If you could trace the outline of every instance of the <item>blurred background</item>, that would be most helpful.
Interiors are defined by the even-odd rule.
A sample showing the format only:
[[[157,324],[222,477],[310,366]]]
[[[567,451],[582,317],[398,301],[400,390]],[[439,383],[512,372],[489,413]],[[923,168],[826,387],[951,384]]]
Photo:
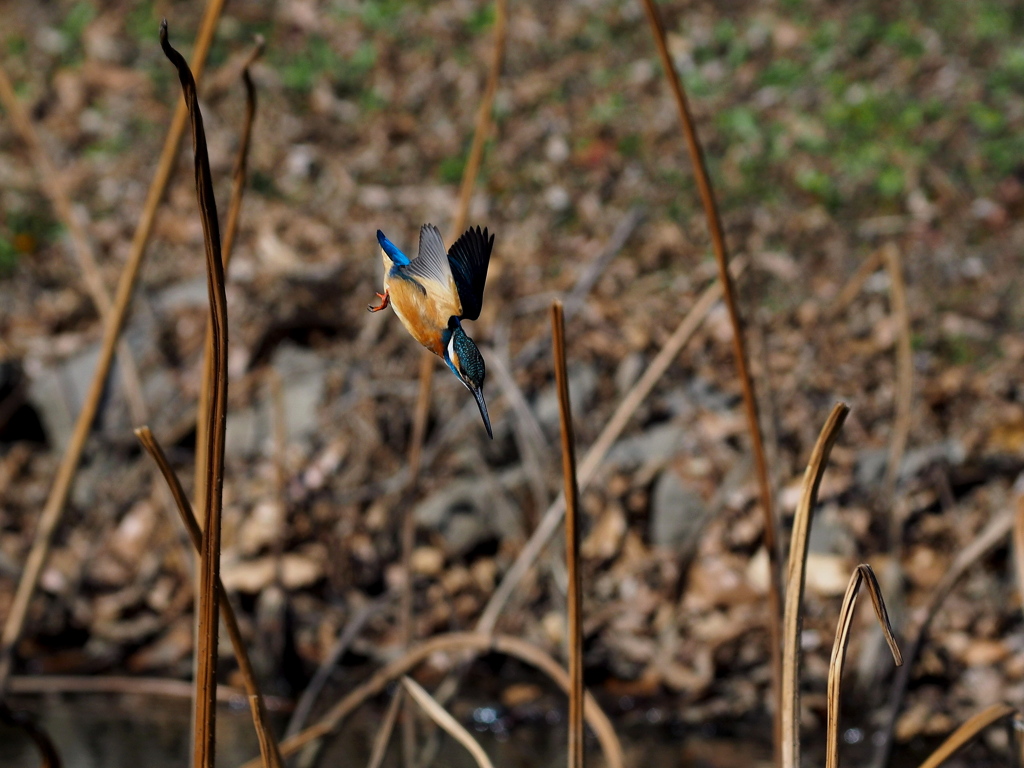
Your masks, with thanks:
[[[415,515],[414,637],[471,628],[562,485],[547,308],[554,297],[567,301],[569,360],[580,457],[717,273],[677,114],[639,1],[510,2],[505,56],[469,221],[496,234],[482,316],[469,331],[484,351],[494,441],[488,441],[469,393],[440,367],[435,374],[421,477],[414,497],[403,497],[421,351],[392,312],[366,313],[382,280],[376,228],[410,252],[422,222],[436,223],[447,241],[494,43],[495,8],[478,0],[231,0],[224,9],[199,90],[222,219],[245,110],[240,68],[258,33],[267,49],[252,69],[259,100],[239,235],[229,272],[230,378],[223,568],[264,686],[287,710],[356,616],[361,623],[323,695],[327,704],[403,649],[395,597],[406,583],[399,538],[403,515]],[[803,635],[803,722],[810,734],[823,723],[825,679],[838,608],[853,566],[868,561],[881,575],[898,635],[908,637],[953,560],[992,517],[1014,506],[1013,482],[1024,466],[1024,272],[1024,3],[736,0],[728,3],[661,2],[671,54],[690,96],[732,253],[748,266],[737,283],[784,541],[810,450],[835,400],[852,406],[823,482],[812,538]],[[716,305],[637,411],[583,494],[586,681],[624,733],[640,734],[626,759],[649,759],[655,741],[698,736],[705,742],[741,733],[753,752],[718,749],[714,765],[749,765],[768,754],[767,558],[727,312]],[[0,616],[6,615],[48,491],[97,360],[103,323],[46,184],[64,188],[97,256],[99,281],[113,294],[181,88],[156,39],[160,18],[168,18],[172,43],[189,56],[203,7],[187,2],[7,1],[2,8],[2,64],[57,174],[45,176],[4,107],[0,128]],[[162,484],[130,431],[138,423],[115,367],[17,652],[17,701],[70,727],[104,699],[60,697],[59,676],[189,679],[193,634],[191,557]],[[189,139],[185,138],[148,247],[124,335],[139,371],[146,419],[190,490],[207,293]],[[1002,545],[970,571],[939,612],[914,670],[896,734],[911,749],[942,736],[985,704],[1024,699],[1024,631],[1010,547]],[[502,739],[529,725],[548,744],[565,702],[550,683],[504,657],[488,656],[471,667],[453,712]],[[496,629],[525,638],[563,659],[565,574],[557,539],[502,611]],[[893,670],[873,639],[867,610],[854,627],[845,741],[867,746]],[[172,765],[187,753],[187,706],[163,728]],[[962,763],[982,766],[1006,749],[1006,731],[993,731]],[[95,725],[75,749],[80,765],[109,765]],[[438,660],[420,670],[421,681],[440,681],[449,666]],[[239,683],[227,646],[220,679]]]

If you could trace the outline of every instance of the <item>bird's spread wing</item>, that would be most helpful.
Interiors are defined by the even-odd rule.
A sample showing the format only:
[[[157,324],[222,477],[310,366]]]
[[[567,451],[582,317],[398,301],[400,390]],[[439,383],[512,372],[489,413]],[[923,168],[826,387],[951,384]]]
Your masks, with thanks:
[[[458,293],[462,309],[461,317],[474,321],[479,317],[489,262],[494,240],[494,235],[489,236],[486,228],[482,230],[478,227],[468,229],[453,245],[447,259]]]
[[[436,283],[439,288],[450,289],[452,278],[451,272],[440,233],[432,224],[424,224],[421,228],[418,255],[403,270],[406,275],[418,277]]]

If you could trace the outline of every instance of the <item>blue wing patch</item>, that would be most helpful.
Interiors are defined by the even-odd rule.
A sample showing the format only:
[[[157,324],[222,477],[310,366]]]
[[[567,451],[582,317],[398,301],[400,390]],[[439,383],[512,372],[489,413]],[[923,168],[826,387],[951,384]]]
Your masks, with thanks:
[[[399,266],[405,266],[410,264],[410,259],[385,236],[382,231],[378,229],[376,234],[380,245],[385,254],[390,258],[393,263]]]

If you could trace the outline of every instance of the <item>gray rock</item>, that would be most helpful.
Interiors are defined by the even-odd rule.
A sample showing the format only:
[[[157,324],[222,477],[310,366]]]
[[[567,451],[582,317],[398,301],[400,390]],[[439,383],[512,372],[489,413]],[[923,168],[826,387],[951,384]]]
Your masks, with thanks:
[[[941,462],[954,467],[963,462],[966,454],[962,443],[956,440],[948,440],[907,451],[903,458],[897,480],[902,482],[921,473],[927,467]],[[856,483],[863,488],[872,487],[881,482],[885,474],[888,457],[888,449],[872,449],[859,452],[856,473]]]
[[[685,445],[686,431],[682,426],[670,423],[666,423],[651,428],[640,434],[619,440],[611,449],[604,464],[624,468],[631,468],[644,465],[663,464],[672,459]]]
[[[808,550],[812,553],[853,557],[856,553],[856,542],[849,529],[843,525],[838,516],[837,509],[834,505],[829,505],[819,511],[815,514],[808,541]]]
[[[437,531],[444,538],[448,554],[461,555],[483,540],[493,537],[505,539],[522,537],[523,532],[519,514],[500,487],[525,483],[525,475],[519,468],[504,474],[500,477],[461,479],[450,483],[421,502],[413,512],[418,525]]]
[[[273,355],[272,364],[282,378],[286,427],[289,440],[304,440],[316,432],[319,426],[318,411],[325,389],[326,361],[316,352],[290,344],[282,344]]]
[[[660,474],[655,484],[652,496],[648,533],[652,545],[671,549],[680,553],[685,557],[692,556],[699,541],[702,532],[712,513],[712,509],[699,494],[687,487],[674,469],[668,468]]]
[[[315,352],[289,343],[278,346],[271,360],[271,365],[281,377],[286,437],[289,442],[303,443],[315,434],[319,427],[319,408],[325,392],[327,361]],[[251,456],[268,449],[273,433],[271,404],[265,395],[249,407],[230,411],[227,418],[225,451],[228,456]]]
[[[171,284],[159,292],[155,299],[155,303],[162,313],[169,313],[197,307],[209,307],[209,298],[206,275],[202,274],[190,279]]]

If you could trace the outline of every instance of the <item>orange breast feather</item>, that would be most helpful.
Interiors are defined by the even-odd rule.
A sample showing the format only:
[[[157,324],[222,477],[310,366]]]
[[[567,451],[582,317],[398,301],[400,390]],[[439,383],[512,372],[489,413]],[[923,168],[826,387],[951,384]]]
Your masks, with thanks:
[[[453,280],[450,286],[444,287],[432,281],[395,277],[385,279],[385,286],[390,293],[391,304],[402,323],[414,338],[425,347],[439,356],[443,356],[442,332],[447,328],[450,316],[461,316],[461,307]]]

